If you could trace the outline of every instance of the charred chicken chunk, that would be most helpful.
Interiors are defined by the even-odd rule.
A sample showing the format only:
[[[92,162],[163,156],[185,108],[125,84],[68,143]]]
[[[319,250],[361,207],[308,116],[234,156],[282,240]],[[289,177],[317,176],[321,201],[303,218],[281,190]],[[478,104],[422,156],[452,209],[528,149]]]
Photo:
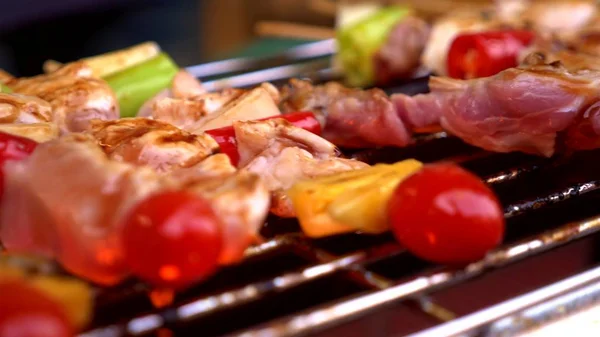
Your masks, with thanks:
[[[222,232],[224,239],[222,251],[218,261],[222,264],[228,264],[237,262],[242,258],[246,248],[257,241],[260,228],[264,222],[268,213],[270,197],[269,191],[258,175],[246,172],[241,172],[217,179],[205,179],[190,185],[189,189],[211,201],[215,212],[223,222]]]
[[[41,123],[50,122],[52,119],[52,108],[49,103],[37,97],[18,94],[12,94],[0,93],[0,123],[22,123],[26,124],[33,123]]]
[[[0,124],[0,132],[2,132],[31,139],[39,143],[42,143],[59,137],[59,131],[57,126],[53,123],[36,123],[34,124]]]
[[[53,73],[27,78],[10,79],[6,84],[16,93],[38,97],[50,103],[53,111],[52,120],[60,129],[62,133],[85,131],[88,127],[90,121],[94,119],[109,120],[118,119],[119,111],[116,97],[107,83],[100,79],[92,77],[92,70],[83,63],[79,62],[66,65]]]
[[[138,165],[147,165],[160,172],[170,171],[176,168],[189,167],[195,165],[218,150],[218,144],[209,135],[194,135],[169,124],[145,118],[126,118],[113,121],[92,121],[89,133],[99,141],[109,158],[122,162],[126,162]]]
[[[279,91],[270,84],[265,83],[258,87],[247,91],[240,89],[227,89],[217,93],[207,93],[187,99],[172,98],[164,94],[145,107],[139,114],[173,124],[178,127],[191,132],[199,133],[203,131],[231,125],[232,121],[258,119],[280,114],[276,104],[279,100]]]
[[[367,167],[368,165],[359,161],[335,157],[340,153],[336,147],[328,141],[305,130],[294,126],[284,120],[272,119],[274,120],[239,122],[234,123],[234,127],[238,144],[238,149],[240,156],[240,165],[242,171],[259,174],[273,195],[271,206],[271,211],[279,216],[286,217],[294,216],[293,208],[284,192],[299,180],[355,169]]]

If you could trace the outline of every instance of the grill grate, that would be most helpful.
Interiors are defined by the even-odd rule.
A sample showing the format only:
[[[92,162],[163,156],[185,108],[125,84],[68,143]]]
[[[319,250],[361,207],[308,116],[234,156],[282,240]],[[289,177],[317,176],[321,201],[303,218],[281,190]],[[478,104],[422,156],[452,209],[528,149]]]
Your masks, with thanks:
[[[152,334],[164,328],[172,329],[178,335],[197,335],[201,331],[203,336],[230,334],[237,336],[293,336],[309,334],[373,312],[394,303],[408,303],[412,309],[429,315],[429,326],[455,318],[455,313],[440,305],[430,296],[441,289],[450,289],[491,271],[503,268],[561,246],[571,246],[585,238],[595,239],[600,227],[600,210],[593,206],[600,198],[600,163],[594,163],[599,151],[574,154],[570,157],[545,159],[518,154],[495,154],[471,147],[443,132],[417,135],[413,146],[403,149],[375,149],[350,153],[353,157],[369,162],[393,162],[413,157],[426,162],[450,160],[457,162],[481,176],[496,191],[505,207],[507,230],[505,245],[492,252],[484,259],[460,269],[445,268],[429,264],[414,257],[396,243],[390,234],[371,236],[351,234],[316,240],[310,240],[302,235],[296,222],[288,219],[269,219],[262,232],[266,242],[246,250],[247,258],[241,265],[226,268],[211,279],[177,296],[172,307],[159,310],[153,309],[147,298],[148,289],[144,285],[133,281],[115,288],[98,290],[97,317],[93,326],[80,337],[109,337]],[[306,48],[267,60],[236,60],[218,63],[217,71],[209,73],[211,67],[204,65],[188,68],[198,75],[215,76],[234,73],[234,77],[210,82],[210,88],[217,88],[226,83],[244,86],[263,81],[298,76],[308,68],[317,69],[322,73],[333,72],[322,68],[322,60],[304,61],[329,55],[318,48]],[[392,92],[414,93],[427,91],[424,77],[386,90]],[[482,322],[465,316],[460,320],[462,332],[480,326]],[[249,74],[235,73],[250,68],[254,71]],[[580,283],[572,282],[571,287],[562,291],[574,289]],[[303,61],[304,65],[288,64],[292,61]],[[332,48],[327,42],[317,46]]]

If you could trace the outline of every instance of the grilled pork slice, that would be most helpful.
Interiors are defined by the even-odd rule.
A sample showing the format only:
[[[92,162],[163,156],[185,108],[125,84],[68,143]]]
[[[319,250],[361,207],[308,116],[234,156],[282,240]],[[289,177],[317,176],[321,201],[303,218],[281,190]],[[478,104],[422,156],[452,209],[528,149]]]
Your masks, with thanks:
[[[259,231],[265,220],[269,210],[270,195],[267,188],[258,175],[246,172],[239,173],[222,176],[217,179],[210,178],[197,181],[189,186],[189,190],[202,196],[212,202],[213,209],[224,225],[222,229],[223,237],[223,249],[219,258],[220,264],[229,264],[237,262],[243,258],[245,249],[250,245],[257,242]]]
[[[282,95],[282,107],[284,111],[311,111],[317,114],[320,122],[324,123],[323,137],[339,146],[356,148],[378,146],[406,146],[410,141],[410,134],[403,122],[398,116],[390,99],[384,92],[378,89],[364,90],[346,88],[338,83],[332,82],[323,85],[313,86],[309,82],[298,80],[291,80],[288,87],[284,88]]]
[[[207,135],[194,135],[164,122],[143,118],[125,118],[113,121],[92,121],[89,132],[99,141],[108,157],[117,161],[149,166],[160,172],[167,172],[177,168],[194,166],[218,150],[218,145],[213,138]]]
[[[59,131],[57,126],[53,123],[36,123],[34,124],[0,124],[0,132],[2,132],[31,139],[39,143],[42,143],[50,140],[55,139],[59,136]]]
[[[295,127],[285,120],[267,120],[261,121],[235,122],[234,126],[240,157],[241,172],[251,172],[260,175],[267,187],[273,194],[271,205],[271,211],[277,215],[284,217],[291,217],[295,215],[293,208],[285,193],[294,183],[300,180],[365,167],[369,165],[355,160],[338,158],[339,152],[335,146],[326,140],[303,129]]]
[[[0,93],[0,123],[21,123],[25,124],[32,123],[41,123],[50,122],[52,119],[52,108],[49,103],[37,97],[18,94],[12,94]]]
[[[56,259],[69,271],[99,284],[110,285],[118,283],[126,276],[127,272],[123,259],[119,236],[120,231],[119,220],[132,205],[149,194],[170,186],[168,181],[159,176],[151,169],[109,160],[98,143],[92,136],[83,134],[72,134],[40,145],[30,157],[20,162],[8,162],[4,168],[4,192],[0,209],[0,235],[3,244],[9,252],[21,252],[45,255]]]
[[[401,21],[393,27],[386,41],[375,56],[376,82],[383,84],[390,82],[394,79],[412,77],[420,67],[420,59],[428,40],[430,29],[429,25],[423,20],[417,17],[409,16]]]
[[[116,96],[106,82],[92,76],[92,70],[83,63],[78,62],[67,65],[52,73],[28,78],[15,78],[5,83],[16,93],[32,96],[36,96],[50,103],[53,109],[52,120],[60,129],[62,133],[85,131],[92,119],[113,120],[119,118],[119,111]]]
[[[492,77],[469,80],[457,80],[435,77],[430,80],[431,93],[411,97],[399,94],[391,96],[400,116],[429,116],[425,119],[434,120],[439,117],[442,127],[470,144],[492,151],[501,152],[519,151],[548,157],[553,155],[557,148],[557,136],[563,133],[567,135],[566,143],[570,149],[576,150],[597,147],[600,128],[596,128],[596,104],[600,99],[600,72],[592,70],[570,70],[558,63],[545,64],[540,57],[532,57],[520,67],[508,69]]]

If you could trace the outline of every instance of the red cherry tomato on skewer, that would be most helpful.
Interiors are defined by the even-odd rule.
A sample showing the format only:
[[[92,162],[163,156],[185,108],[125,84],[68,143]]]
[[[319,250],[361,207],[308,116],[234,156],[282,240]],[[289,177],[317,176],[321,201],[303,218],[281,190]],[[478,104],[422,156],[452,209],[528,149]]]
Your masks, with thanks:
[[[206,133],[212,136],[219,145],[222,153],[228,155],[232,163],[232,165],[237,166],[239,158],[237,143],[233,126],[229,126],[221,128],[206,131]],[[281,118],[286,120],[295,126],[319,135],[321,134],[321,126],[320,124],[312,112],[294,112],[296,113],[291,113],[264,118],[262,119],[258,119],[258,121]]]
[[[426,166],[399,184],[390,200],[388,212],[393,232],[399,242],[415,255],[429,261],[446,264],[460,265],[479,260],[490,250],[498,245],[502,240],[505,227],[505,221],[502,208],[492,190],[476,176],[456,165],[450,164],[435,164]]]
[[[73,336],[74,330],[69,321],[64,311],[59,304],[55,302],[42,292],[19,281],[5,281],[0,283],[0,337],[68,337]]]
[[[195,195],[185,192],[164,192],[150,197],[142,201],[131,210],[125,218],[122,236],[122,241],[125,259],[133,274],[157,287],[178,289],[204,278],[213,273],[217,267],[217,262],[221,249],[222,242],[220,222],[207,201]]]
[[[503,30],[501,31],[488,31],[472,33],[466,33],[455,38],[451,44],[447,59],[447,68],[449,76],[454,78],[465,79],[491,76],[503,70],[517,66],[519,54],[532,42],[535,36],[533,32],[522,30]]]

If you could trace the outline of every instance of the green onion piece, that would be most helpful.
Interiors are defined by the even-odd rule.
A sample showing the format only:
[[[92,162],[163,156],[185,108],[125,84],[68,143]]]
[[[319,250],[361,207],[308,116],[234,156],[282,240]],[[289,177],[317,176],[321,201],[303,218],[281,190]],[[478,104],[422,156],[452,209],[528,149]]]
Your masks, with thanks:
[[[175,75],[179,69],[172,59],[165,53],[160,53],[159,55],[149,60],[116,73],[108,76],[104,78],[117,96],[120,108],[121,117],[134,117],[142,105],[149,99],[162,90],[170,86]]]
[[[3,93],[12,93],[12,89],[9,88],[9,87],[2,83],[0,83],[0,92]]]
[[[355,86],[365,86],[373,84],[375,72],[373,58],[375,54],[386,40],[391,30],[399,21],[413,13],[409,7],[393,6],[382,9],[355,23],[347,27],[343,27],[337,32],[338,56],[341,62],[348,84]]]

